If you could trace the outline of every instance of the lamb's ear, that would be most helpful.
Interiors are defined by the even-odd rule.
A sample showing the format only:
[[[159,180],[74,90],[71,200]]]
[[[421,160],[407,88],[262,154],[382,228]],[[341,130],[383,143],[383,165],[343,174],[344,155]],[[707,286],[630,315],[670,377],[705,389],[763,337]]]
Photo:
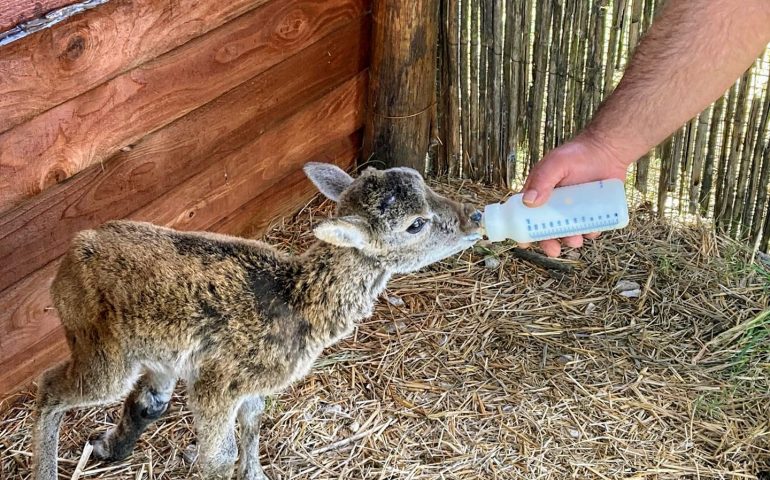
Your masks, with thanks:
[[[304,172],[315,185],[322,194],[333,201],[338,202],[342,193],[353,181],[352,177],[335,165],[323,163],[311,162],[304,165]]]
[[[360,249],[369,244],[370,237],[367,225],[363,219],[355,216],[347,216],[345,217],[333,218],[326,220],[321,223],[314,229],[314,233],[317,238],[323,241],[337,246],[346,247],[351,247]]]

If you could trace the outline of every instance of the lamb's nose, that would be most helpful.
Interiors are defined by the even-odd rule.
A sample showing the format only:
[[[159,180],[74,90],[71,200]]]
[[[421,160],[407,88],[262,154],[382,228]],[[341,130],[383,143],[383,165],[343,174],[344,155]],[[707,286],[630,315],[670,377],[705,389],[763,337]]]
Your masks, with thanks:
[[[482,219],[482,212],[478,210],[475,210],[470,216],[470,218],[473,222],[480,223]]]

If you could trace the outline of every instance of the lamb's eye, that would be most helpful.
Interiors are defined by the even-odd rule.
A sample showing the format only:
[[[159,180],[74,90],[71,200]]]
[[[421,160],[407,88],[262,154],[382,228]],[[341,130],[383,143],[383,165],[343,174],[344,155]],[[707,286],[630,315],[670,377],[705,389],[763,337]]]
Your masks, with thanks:
[[[407,229],[407,233],[414,234],[419,233],[427,222],[424,218],[417,218]]]

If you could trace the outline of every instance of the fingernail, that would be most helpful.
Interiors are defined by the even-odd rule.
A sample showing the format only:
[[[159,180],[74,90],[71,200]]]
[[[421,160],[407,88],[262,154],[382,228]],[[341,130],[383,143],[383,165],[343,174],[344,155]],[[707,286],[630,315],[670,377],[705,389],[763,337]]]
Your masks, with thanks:
[[[530,205],[535,203],[534,202],[536,201],[538,194],[536,190],[528,190],[524,192],[522,199],[523,203]]]

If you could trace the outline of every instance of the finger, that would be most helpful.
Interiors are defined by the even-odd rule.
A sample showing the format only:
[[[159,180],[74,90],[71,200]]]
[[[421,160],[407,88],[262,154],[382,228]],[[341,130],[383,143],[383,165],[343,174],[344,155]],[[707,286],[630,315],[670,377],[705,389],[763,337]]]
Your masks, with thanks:
[[[601,232],[594,232],[590,233],[583,236],[588,239],[593,240],[597,238],[601,235]]]
[[[561,243],[557,240],[554,239],[550,240],[544,240],[540,242],[540,246],[544,253],[549,257],[558,257],[561,252]]]
[[[582,247],[583,243],[583,236],[581,235],[572,236],[566,237],[561,240],[564,245],[573,248],[578,248]]]
[[[566,175],[562,162],[555,158],[546,156],[543,160],[534,166],[526,181],[522,200],[524,204],[530,207],[537,207],[543,205],[551,195],[553,190]]]

